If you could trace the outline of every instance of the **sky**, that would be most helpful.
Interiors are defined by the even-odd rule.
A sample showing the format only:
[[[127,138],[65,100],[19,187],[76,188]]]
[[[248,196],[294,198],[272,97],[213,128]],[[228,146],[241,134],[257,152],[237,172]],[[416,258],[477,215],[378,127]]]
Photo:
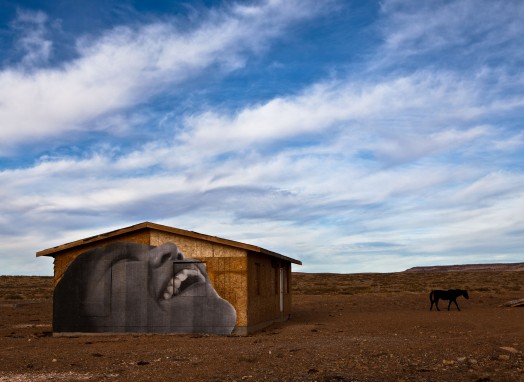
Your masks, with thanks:
[[[0,256],[0,275],[52,275],[52,258],[34,257],[39,250],[147,221],[256,245],[302,261],[293,271],[346,273],[401,271],[415,266],[524,261],[524,2],[480,0],[394,0],[372,1],[349,0],[185,1],[111,0],[0,0]]]

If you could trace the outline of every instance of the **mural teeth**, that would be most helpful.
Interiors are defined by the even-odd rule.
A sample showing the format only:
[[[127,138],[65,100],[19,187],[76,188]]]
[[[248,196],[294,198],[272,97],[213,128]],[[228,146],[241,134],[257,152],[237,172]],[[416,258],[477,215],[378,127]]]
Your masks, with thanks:
[[[180,286],[182,282],[180,279],[176,278],[174,280],[174,285],[173,283],[174,288],[176,291],[175,295],[176,294],[178,294],[180,290]]]
[[[181,293],[181,286],[184,281],[189,277],[197,277],[200,282],[205,282],[205,278],[202,274],[198,268],[194,269],[185,269],[178,272],[175,276],[170,279],[163,293],[163,298],[166,300],[178,295]]]
[[[174,287],[174,278],[171,278],[168,283],[163,293],[163,297],[165,300],[169,299],[173,296],[175,288]]]

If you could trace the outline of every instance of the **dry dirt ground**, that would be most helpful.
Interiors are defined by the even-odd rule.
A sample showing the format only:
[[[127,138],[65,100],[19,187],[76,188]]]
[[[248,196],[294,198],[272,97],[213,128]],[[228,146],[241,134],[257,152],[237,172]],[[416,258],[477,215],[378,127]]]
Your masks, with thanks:
[[[524,308],[505,308],[498,306],[506,301],[524,297],[524,272],[446,272],[414,273],[405,272],[392,274],[356,274],[352,275],[294,274],[294,312],[291,319],[246,337],[227,337],[192,335],[127,335],[63,337],[51,337],[51,279],[39,277],[0,277],[0,381],[191,381],[524,381]],[[428,291],[433,287],[448,288],[468,288],[471,299],[459,298],[460,312],[454,307],[448,313],[446,302],[440,302],[441,311],[429,311]]]

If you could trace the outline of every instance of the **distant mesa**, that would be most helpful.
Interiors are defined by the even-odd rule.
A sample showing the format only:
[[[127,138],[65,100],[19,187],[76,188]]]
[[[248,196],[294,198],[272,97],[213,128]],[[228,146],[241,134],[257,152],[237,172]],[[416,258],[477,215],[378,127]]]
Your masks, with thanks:
[[[404,271],[407,272],[453,272],[476,271],[524,271],[524,261],[519,263],[504,263],[482,264],[473,264],[455,265],[433,266],[423,266],[410,268]]]

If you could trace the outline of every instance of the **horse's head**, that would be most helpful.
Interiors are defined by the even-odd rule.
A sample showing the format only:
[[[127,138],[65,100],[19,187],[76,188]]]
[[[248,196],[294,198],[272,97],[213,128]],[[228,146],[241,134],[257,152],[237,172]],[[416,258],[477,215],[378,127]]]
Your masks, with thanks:
[[[463,296],[467,299],[469,299],[469,296],[467,291],[465,290],[461,291],[463,292]]]

